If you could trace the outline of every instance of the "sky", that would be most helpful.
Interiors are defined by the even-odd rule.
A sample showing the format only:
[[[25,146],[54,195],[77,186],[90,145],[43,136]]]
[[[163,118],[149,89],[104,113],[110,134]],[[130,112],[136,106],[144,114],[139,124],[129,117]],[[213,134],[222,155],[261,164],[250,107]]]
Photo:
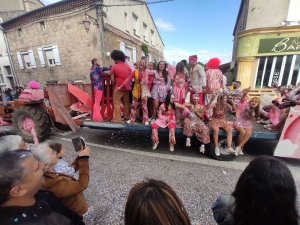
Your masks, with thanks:
[[[164,56],[166,60],[172,63],[177,62],[183,59],[188,59],[188,56],[196,54],[198,57],[198,61],[205,63],[211,58],[217,57],[221,60],[221,64],[231,62],[233,43],[233,32],[240,4],[240,0],[176,0],[157,4],[149,4],[148,6],[150,10],[165,46],[164,52]],[[60,1],[58,0],[43,0],[42,1],[45,5]],[[147,0],[147,2],[156,2],[160,0]]]

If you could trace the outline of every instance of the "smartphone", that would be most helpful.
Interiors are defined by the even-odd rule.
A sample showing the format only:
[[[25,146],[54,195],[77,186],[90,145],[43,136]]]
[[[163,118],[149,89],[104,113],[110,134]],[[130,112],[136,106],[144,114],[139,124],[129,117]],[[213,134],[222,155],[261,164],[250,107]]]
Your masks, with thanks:
[[[75,151],[78,152],[86,148],[86,146],[85,141],[83,137],[76,137],[78,138],[73,138],[72,141]]]

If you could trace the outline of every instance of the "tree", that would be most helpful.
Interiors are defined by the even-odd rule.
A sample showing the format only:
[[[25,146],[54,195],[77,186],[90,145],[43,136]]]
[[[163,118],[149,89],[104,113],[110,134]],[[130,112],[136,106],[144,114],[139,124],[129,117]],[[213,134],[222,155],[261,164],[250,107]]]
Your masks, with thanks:
[[[186,67],[189,72],[190,72],[190,69],[191,67],[189,63],[187,63]],[[199,62],[196,63],[204,67],[204,63],[203,63],[199,61]]]

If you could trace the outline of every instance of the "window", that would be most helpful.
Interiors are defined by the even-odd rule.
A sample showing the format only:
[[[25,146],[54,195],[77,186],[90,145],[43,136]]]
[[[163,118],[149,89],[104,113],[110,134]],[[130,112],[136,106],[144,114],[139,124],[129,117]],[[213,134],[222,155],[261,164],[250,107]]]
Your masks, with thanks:
[[[46,28],[45,22],[43,21],[41,21],[40,24],[42,30],[45,30]]]
[[[290,84],[295,85],[300,81],[300,55],[288,55],[286,56],[278,56],[260,57],[257,71],[256,75],[255,86],[257,88],[270,87],[277,81],[281,85],[285,86]]]
[[[138,35],[139,32],[138,27],[138,18],[133,12],[133,33],[134,35]]]
[[[21,28],[19,28],[18,31],[19,36],[23,36],[23,32]]]
[[[147,36],[148,32],[148,28],[146,24],[144,22],[143,25],[143,31],[144,41],[147,41],[148,39],[148,34]]]
[[[12,72],[10,66],[4,66],[5,71],[6,69],[6,74],[8,75],[12,75]]]
[[[60,56],[59,58],[59,53],[57,45],[53,46],[51,46],[43,48],[37,48],[40,61],[41,67],[46,67],[46,63],[47,62],[49,66],[56,66],[61,65]],[[45,60],[44,56],[46,56],[46,61]]]
[[[128,18],[128,16],[126,12],[125,13],[125,19],[126,27],[126,31],[129,32]]]
[[[55,60],[54,55],[52,50],[47,50],[49,51],[45,51],[47,60],[48,61],[48,65],[51,66],[55,66]]]
[[[24,54],[23,57],[26,67],[27,68],[32,68],[31,62],[29,56],[29,54]]]
[[[0,83],[4,83],[4,79],[2,74],[0,72]]]
[[[125,54],[128,58],[129,61],[132,61],[132,48],[130,48],[127,46],[125,46]]]
[[[155,45],[155,39],[154,32],[155,31],[151,30],[151,43],[154,47]]]

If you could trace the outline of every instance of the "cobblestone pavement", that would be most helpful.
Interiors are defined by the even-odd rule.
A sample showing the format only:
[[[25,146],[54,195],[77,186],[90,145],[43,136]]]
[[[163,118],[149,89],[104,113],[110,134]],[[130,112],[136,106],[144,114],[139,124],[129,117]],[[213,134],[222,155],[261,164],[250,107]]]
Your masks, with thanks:
[[[259,154],[272,154],[272,150],[276,142],[268,141],[250,141],[245,149],[245,155],[229,162],[222,162],[211,159],[208,155],[199,153],[198,150],[199,147],[196,139],[192,139],[192,148],[185,148],[185,137],[177,135],[177,144],[173,153],[168,150],[168,135],[159,133],[160,142],[156,151],[151,150],[151,142],[150,133],[146,132],[136,132],[114,131],[91,130],[87,128],[82,128],[75,135],[70,132],[62,133],[54,131],[46,142],[60,142],[64,144],[66,148],[66,159],[69,163],[76,157],[76,153],[73,149],[71,139],[75,136],[83,136],[91,149],[90,166],[90,183],[88,189],[84,192],[89,206],[89,210],[84,219],[87,225],[98,224],[112,225],[123,224],[124,216],[124,209],[127,197],[130,190],[134,184],[141,181],[146,178],[152,178],[164,180],[174,189],[181,199],[188,211],[192,224],[215,224],[210,207],[211,203],[222,193],[231,193],[235,186],[237,180],[243,170],[254,157]],[[300,164],[300,160],[282,159],[288,164],[292,171],[295,178],[298,190],[300,189],[300,174],[299,170]]]

